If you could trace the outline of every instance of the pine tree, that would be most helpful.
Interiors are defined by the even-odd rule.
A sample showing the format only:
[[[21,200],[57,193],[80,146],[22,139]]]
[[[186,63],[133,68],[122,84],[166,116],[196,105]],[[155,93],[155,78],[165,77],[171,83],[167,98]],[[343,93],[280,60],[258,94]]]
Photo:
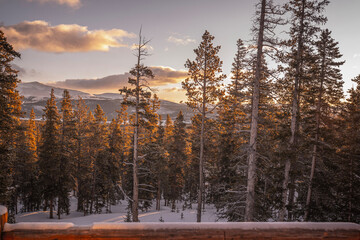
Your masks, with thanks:
[[[351,80],[357,85],[348,91],[349,97],[346,102],[345,108],[343,110],[341,125],[341,131],[339,131],[341,135],[339,138],[342,145],[341,151],[343,158],[338,161],[338,166],[336,173],[336,183],[333,185],[336,186],[336,208],[331,208],[335,211],[334,215],[338,217],[336,220],[360,223],[360,179],[359,175],[360,171],[360,74],[357,77]]]
[[[41,202],[41,196],[39,190],[39,172],[38,165],[37,142],[37,128],[35,120],[35,114],[33,108],[31,111],[29,120],[26,122],[24,122],[25,125],[22,132],[19,134],[19,138],[17,141],[18,148],[17,159],[17,164],[15,169],[18,174],[17,184],[19,189],[18,188],[19,199],[23,206],[22,211],[27,212],[38,210],[40,206]]]
[[[108,168],[109,174],[109,184],[107,193],[109,197],[107,199],[108,203],[107,204],[107,210],[109,213],[109,209],[110,203],[115,203],[119,198],[121,194],[119,194],[119,187],[122,188],[121,184],[122,184],[124,173],[124,168],[125,168],[124,164],[126,157],[127,148],[129,147],[129,143],[127,141],[126,133],[122,127],[121,113],[119,113],[116,119],[113,119],[110,125],[109,150],[109,164]]]
[[[250,90],[252,71],[250,71],[247,57],[248,53],[241,39],[237,40],[237,51],[234,59],[231,77],[232,81],[227,88],[227,94],[220,101],[220,106],[218,112],[217,121],[219,122],[218,137],[218,150],[219,154],[217,162],[218,168],[214,179],[214,183],[211,184],[213,188],[213,200],[217,209],[219,217],[228,219],[228,221],[242,221],[245,207],[244,204],[246,189],[244,189],[246,185],[246,175],[245,171],[246,161],[246,151],[245,147],[248,140],[248,136],[247,132],[249,128],[248,120],[245,111],[248,112],[247,106],[251,96]]]
[[[61,131],[60,146],[61,150],[60,163],[61,173],[59,179],[58,188],[58,209],[57,213],[59,220],[62,213],[69,214],[70,211],[69,206],[70,208],[69,192],[73,189],[74,185],[73,179],[74,179],[75,164],[72,157],[73,157],[76,151],[76,141],[74,133],[76,128],[75,123],[75,119],[73,110],[71,97],[68,91],[64,89],[63,98],[61,104],[61,115],[62,119],[61,126]]]
[[[286,62],[290,62],[288,70],[286,84],[290,82],[293,84],[292,88],[291,105],[291,118],[290,125],[291,135],[288,144],[289,151],[291,152],[285,162],[285,166],[282,196],[282,206],[280,211],[278,221],[284,221],[287,208],[288,208],[289,214],[288,218],[291,218],[291,208],[294,196],[295,189],[291,188],[288,195],[292,159],[294,158],[293,165],[296,161],[297,156],[296,151],[298,142],[299,118],[301,111],[301,87],[307,79],[308,76],[306,71],[307,61],[311,61],[310,49],[313,44],[313,38],[319,30],[319,25],[326,22],[326,18],[321,13],[323,12],[324,8],[329,2],[328,0],[292,0],[285,5],[285,9],[291,13],[290,24],[291,22],[290,34],[291,40],[289,40],[288,45],[291,46],[291,50],[290,54],[286,56]],[[292,178],[292,183],[295,181]]]
[[[109,134],[107,124],[107,120],[103,111],[99,104],[97,105],[94,111],[94,120],[92,123],[91,134],[92,134],[90,139],[93,157],[92,182],[92,205],[95,209],[95,213],[100,213],[105,205],[105,199],[107,195],[107,188],[109,174],[107,170],[109,166],[109,155],[108,151],[109,145],[109,140],[108,138]]]
[[[20,54],[14,50],[12,46],[8,43],[4,34],[0,29],[0,127],[0,186],[0,204],[7,205],[9,212],[9,220],[11,223],[13,212],[14,214],[15,203],[12,199],[12,192],[11,187],[13,179],[13,171],[11,171],[15,163],[15,141],[18,127],[20,123],[18,118],[22,115],[21,110],[21,97],[16,89],[17,85],[20,81],[17,77],[17,71],[11,66],[11,62],[16,58],[20,58]]]
[[[51,90],[50,98],[47,102],[44,111],[43,117],[45,121],[42,131],[42,139],[39,151],[40,184],[42,188],[42,195],[45,202],[45,206],[48,206],[50,209],[50,218],[53,218],[53,213],[55,201],[55,198],[58,197],[59,191],[59,182],[60,176],[62,172],[61,165],[61,147],[60,143],[61,129],[61,122],[60,116],[58,112],[55,99],[54,90]]]
[[[87,137],[83,140],[85,140],[85,145],[84,162],[82,168],[81,177],[84,182],[80,186],[82,187],[81,191],[83,199],[84,215],[88,213],[92,214],[93,212],[94,199],[95,189],[94,190],[95,182],[94,184],[95,178],[95,162],[96,156],[98,152],[94,145],[93,146],[94,140],[94,134],[96,130],[95,119],[92,111],[89,111],[86,117],[87,128]]]
[[[113,143],[110,138],[110,149],[114,149],[115,152],[117,152],[116,157],[119,162],[120,171],[119,169],[120,178],[117,184],[117,188],[120,192],[120,196],[128,201],[130,199],[127,193],[131,192],[130,188],[131,188],[129,183],[132,182],[131,175],[131,171],[129,170],[130,166],[127,161],[132,155],[131,149],[132,147],[132,137],[133,135],[132,130],[131,117],[127,112],[128,106],[124,104],[121,104],[121,109],[118,111],[117,122],[119,124],[121,133],[121,141],[119,136],[118,140]],[[111,146],[114,145],[114,147]]]
[[[134,68],[131,69],[130,74],[133,76],[129,78],[129,82],[134,88],[129,88],[125,87],[119,91],[130,97],[130,95],[134,99],[127,98],[122,104],[133,106],[135,107],[134,131],[133,150],[133,186],[132,209],[132,222],[138,222],[139,190],[138,168],[139,152],[139,127],[142,114],[146,114],[144,109],[149,105],[147,99],[151,98],[151,94],[148,90],[147,78],[153,78],[154,76],[150,68],[144,66],[142,62],[144,57],[148,56],[147,47],[148,41],[143,38],[140,29],[139,38],[139,42],[136,46],[135,53],[136,58],[137,56],[137,63]]]
[[[345,63],[337,60],[343,56],[339,53],[338,43],[331,38],[331,32],[327,29],[321,32],[320,38],[316,43],[318,54],[318,58],[316,62],[315,75],[316,73],[317,84],[312,83],[313,86],[310,92],[309,96],[305,96],[315,108],[315,112],[311,109],[310,114],[314,116],[315,120],[312,129],[307,128],[308,133],[314,133],[311,134],[314,139],[312,154],[312,160],[310,176],[308,186],[305,210],[305,214],[304,218],[306,222],[309,218],[309,214],[311,198],[313,187],[313,182],[316,166],[317,158],[322,158],[319,156],[324,156],[325,152],[318,154],[322,149],[318,147],[320,139],[325,140],[323,126],[327,126],[336,112],[332,108],[340,105],[340,101],[343,97],[342,87],[343,85],[342,76],[339,67]]]
[[[195,61],[191,61],[188,59],[185,65],[188,69],[189,78],[188,76],[182,83],[183,88],[188,92],[186,94],[188,98],[187,105],[196,111],[201,114],[200,150],[199,153],[199,182],[198,199],[197,222],[201,222],[201,210],[203,201],[202,199],[204,188],[204,147],[206,139],[204,138],[205,134],[205,123],[207,114],[212,112],[217,106],[216,104],[219,99],[225,92],[219,88],[222,86],[221,81],[227,76],[221,73],[222,62],[217,55],[220,49],[220,46],[214,47],[212,42],[214,38],[207,30],[202,37],[202,41],[197,49],[194,50],[196,56]]]
[[[184,173],[188,157],[187,148],[187,138],[186,125],[184,121],[184,117],[181,111],[177,114],[177,117],[173,126],[171,125],[164,130],[171,128],[172,132],[170,136],[169,131],[168,132],[168,138],[164,138],[169,140],[168,149],[169,156],[168,163],[168,198],[172,205],[172,209],[175,210],[175,201],[180,200],[182,196],[183,190],[185,184]],[[166,122],[170,122],[170,118],[169,121]]]
[[[76,103],[76,106],[74,112],[75,128],[74,132],[76,141],[76,149],[74,154],[75,172],[75,180],[77,199],[77,211],[83,211],[85,215],[89,210],[89,201],[85,201],[90,199],[91,195],[88,186],[91,173],[91,166],[89,154],[89,145],[87,144],[90,132],[89,127],[90,124],[88,116],[89,110],[84,101],[80,96]]]

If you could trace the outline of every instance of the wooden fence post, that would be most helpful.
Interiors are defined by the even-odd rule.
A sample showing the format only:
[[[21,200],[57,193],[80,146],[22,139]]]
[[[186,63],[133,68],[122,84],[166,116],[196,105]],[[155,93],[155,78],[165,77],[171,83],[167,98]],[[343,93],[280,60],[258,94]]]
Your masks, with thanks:
[[[1,206],[0,204],[0,239],[2,239],[2,233],[4,228],[5,222],[6,224],[8,219],[8,215],[7,208],[5,206]]]

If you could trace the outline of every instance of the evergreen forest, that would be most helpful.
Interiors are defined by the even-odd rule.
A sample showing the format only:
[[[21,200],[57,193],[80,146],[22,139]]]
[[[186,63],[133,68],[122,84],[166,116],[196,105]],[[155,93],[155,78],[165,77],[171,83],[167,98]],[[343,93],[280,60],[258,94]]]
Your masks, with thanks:
[[[43,119],[36,119],[33,110],[28,118],[24,118],[25,113],[21,110],[22,100],[16,86],[21,81],[11,62],[21,56],[7,40],[6,35],[0,30],[0,204],[8,207],[10,221],[15,221],[15,213],[48,210],[51,218],[60,218],[69,213],[71,195],[77,197],[77,210],[85,215],[111,212],[111,205],[128,203],[128,221],[138,222],[139,211],[147,211],[154,203],[159,210],[161,199],[175,211],[175,203],[180,201],[186,209],[197,203],[197,221],[200,222],[204,204],[214,204],[218,217],[232,222],[255,221],[360,222],[360,75],[353,77],[353,87],[344,92],[343,87],[344,81],[340,69],[344,62],[338,43],[332,36],[331,30],[323,27],[327,20],[325,13],[329,0],[291,0],[280,6],[269,0],[257,0],[251,39],[238,39],[233,59],[220,59],[221,46],[214,43],[215,36],[205,30],[200,43],[184,64],[189,76],[181,83],[187,98],[184,102],[194,113],[190,123],[186,122],[181,110],[175,119],[160,117],[160,100],[151,88],[151,80],[156,76],[143,61],[152,62],[147,46],[149,42],[140,31],[134,53],[134,66],[129,72],[128,86],[118,90],[123,96],[117,118],[107,119],[99,104],[92,112],[81,97],[71,96],[66,89],[61,99],[56,99],[52,90],[43,111]],[[232,62],[232,72],[222,72],[223,61]],[[225,84],[224,79],[231,79],[231,83]],[[287,29],[281,35],[279,29]]]

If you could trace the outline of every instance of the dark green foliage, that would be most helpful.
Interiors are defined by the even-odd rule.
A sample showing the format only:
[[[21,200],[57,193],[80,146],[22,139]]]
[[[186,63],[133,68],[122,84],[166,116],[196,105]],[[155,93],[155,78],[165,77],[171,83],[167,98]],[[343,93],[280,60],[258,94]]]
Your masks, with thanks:
[[[39,158],[40,180],[40,184],[42,191],[42,195],[46,206],[49,206],[50,210],[50,218],[53,218],[53,209],[55,202],[55,198],[59,196],[59,190],[61,186],[60,177],[62,172],[61,165],[61,149],[60,145],[61,137],[61,123],[60,116],[57,109],[55,100],[54,91],[52,90],[50,95],[50,99],[48,100],[44,110],[44,119],[45,123],[42,129],[42,140],[39,149]]]
[[[37,141],[36,143],[38,133],[36,124],[34,110],[31,111],[30,118],[27,122],[23,122],[23,126],[22,131],[18,134],[19,138],[17,140],[17,162],[15,170],[16,170],[16,182],[18,199],[22,204],[23,206],[21,210],[23,212],[27,212],[39,210],[41,203],[41,195],[39,185],[39,169],[38,164],[37,145]]]
[[[15,211],[16,197],[16,192],[13,183],[14,171],[12,170],[16,165],[16,140],[18,131],[17,130],[20,123],[18,118],[22,115],[21,110],[21,97],[16,89],[17,85],[20,81],[17,77],[17,71],[11,66],[11,62],[16,58],[20,58],[20,54],[14,50],[12,46],[8,43],[4,34],[0,29],[0,167],[0,204],[6,205],[9,210],[9,222],[13,221],[13,215]]]
[[[174,208],[175,200],[180,200],[182,196],[185,183],[185,169],[187,162],[188,158],[187,149],[187,144],[186,140],[187,138],[186,125],[184,121],[184,117],[181,111],[180,111],[175,121],[173,128],[173,133],[170,139],[168,147],[168,152],[169,156],[168,161],[168,183],[167,181],[168,193],[167,197],[172,203]]]

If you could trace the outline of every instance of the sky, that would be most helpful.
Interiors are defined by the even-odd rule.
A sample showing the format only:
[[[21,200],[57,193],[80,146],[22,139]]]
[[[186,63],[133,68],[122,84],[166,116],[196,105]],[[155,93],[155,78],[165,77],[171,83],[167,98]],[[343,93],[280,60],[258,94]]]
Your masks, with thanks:
[[[152,68],[156,77],[151,83],[160,98],[177,102],[186,99],[180,83],[188,75],[184,65],[187,59],[193,60],[195,56],[193,50],[200,44],[202,34],[207,30],[215,37],[214,44],[222,46],[219,55],[223,63],[223,72],[229,76],[236,48],[236,41],[240,38],[245,41],[251,39],[250,31],[255,11],[255,0],[0,0],[0,28],[13,46],[21,53],[21,58],[14,61],[14,67],[18,69],[21,82],[35,81],[60,87],[79,90],[91,93],[117,92],[127,81],[129,70],[137,63],[132,48],[136,41],[141,26],[143,36],[150,40],[149,49],[150,55],[144,60],[144,64]],[[346,62],[341,68],[343,74],[345,91],[352,86],[351,79],[360,74],[360,33],[359,29],[360,17],[358,10],[360,6],[360,0],[332,0],[325,12],[329,22],[323,27],[332,31],[332,37],[339,42],[340,51]],[[287,0],[275,0],[276,3],[283,3]]]

